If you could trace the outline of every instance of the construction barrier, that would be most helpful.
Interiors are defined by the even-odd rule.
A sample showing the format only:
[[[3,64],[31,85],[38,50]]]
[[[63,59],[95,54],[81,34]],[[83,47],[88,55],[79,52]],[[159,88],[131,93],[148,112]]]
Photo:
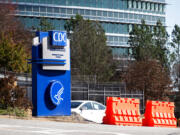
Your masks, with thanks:
[[[129,98],[125,98],[111,97],[107,97],[106,111],[106,115],[103,119],[103,123],[106,124],[118,125],[131,126],[142,126],[142,120],[140,118],[139,106],[140,102],[139,99]]]
[[[153,126],[160,127],[176,127],[177,123],[177,121],[174,115],[174,103],[172,102],[167,102],[153,101],[149,101],[149,99],[146,103],[146,107],[145,114],[144,113],[145,118],[143,120],[143,126],[150,126],[155,127]]]

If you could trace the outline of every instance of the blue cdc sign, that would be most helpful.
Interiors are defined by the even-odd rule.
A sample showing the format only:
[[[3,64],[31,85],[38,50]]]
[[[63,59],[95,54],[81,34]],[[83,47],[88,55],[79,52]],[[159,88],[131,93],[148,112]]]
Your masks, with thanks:
[[[66,32],[55,31],[52,31],[48,32],[38,32],[36,37],[33,39],[32,54],[32,60],[30,61],[32,64],[32,88],[33,110],[33,115],[36,116],[53,116],[70,115],[71,113],[71,102],[70,104],[71,98],[70,92],[71,80],[70,57],[70,44],[68,39],[67,38]]]
[[[66,46],[67,42],[67,36],[66,32],[54,31],[50,31],[49,34],[50,32],[51,41],[51,45],[56,46]]]

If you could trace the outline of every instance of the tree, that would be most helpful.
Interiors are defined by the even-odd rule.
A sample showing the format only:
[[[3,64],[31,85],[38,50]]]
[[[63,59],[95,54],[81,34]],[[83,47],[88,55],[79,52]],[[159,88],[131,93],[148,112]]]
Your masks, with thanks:
[[[39,27],[35,28],[32,29],[36,29],[38,31],[42,31],[47,32],[45,31],[53,30],[54,29],[53,25],[49,22],[48,21],[45,17],[43,17],[40,19],[40,23]]]
[[[3,36],[10,35],[13,41],[13,42],[18,44],[19,43],[26,47],[26,53],[29,53],[29,51],[31,48],[32,37],[32,33],[24,27],[22,23],[21,23],[17,17],[15,17],[16,7],[15,5],[10,3],[4,4],[5,3],[0,3],[0,34],[5,35]]]
[[[7,70],[19,72],[25,72],[29,71],[30,67],[27,65],[27,61],[26,61],[30,56],[30,52],[29,50],[31,46],[31,33],[23,27],[23,26],[20,22],[14,15],[16,8],[14,5],[9,3],[10,4],[0,4],[0,30],[1,28],[0,35],[0,68],[3,68]]]
[[[25,47],[19,43],[14,43],[11,36],[6,35],[6,36],[0,34],[0,63],[0,67],[4,68],[5,70],[17,72],[25,72],[30,70],[30,68],[27,64],[27,60],[29,56],[25,51]]]
[[[76,27],[77,25],[78,27],[78,23],[82,21],[83,21],[83,17],[82,16],[77,14],[75,17],[75,20],[72,16],[70,20],[71,21],[67,21],[64,26],[64,27],[68,34],[68,37],[71,38],[70,36],[71,36],[70,32],[71,34],[72,30],[73,32]]]
[[[127,89],[131,91],[138,90],[144,91],[145,101],[148,100],[166,100],[166,95],[171,88],[170,85],[171,85],[171,81],[169,76],[167,72],[157,60],[151,60],[147,61],[136,61],[129,66],[128,69],[128,70],[124,76],[127,87]]]
[[[144,20],[142,20],[142,24],[138,26],[139,25],[134,25],[134,26],[133,30],[129,33],[130,35],[129,41],[128,42],[130,45],[132,49],[132,57],[136,59],[138,61],[150,59],[153,59],[154,57],[153,53],[154,51],[154,47],[152,43],[153,34],[152,33],[149,27],[147,26],[149,25],[146,25]]]
[[[133,29],[130,33],[130,38],[128,42],[132,48],[132,55],[135,59],[136,61],[129,65],[127,73],[126,72],[124,76],[127,84],[127,88],[130,90],[140,90],[144,91],[145,96],[145,100],[149,99],[152,100],[163,100],[165,96],[164,96],[171,87],[170,88],[171,80],[169,74],[169,62],[168,57],[170,53],[167,45],[168,35],[166,29],[159,20],[156,25],[152,28],[144,23],[146,22],[142,20],[142,24],[138,26],[136,24]]]
[[[8,109],[10,107],[16,109],[14,108],[25,109],[32,108],[32,106],[30,102],[26,97],[26,92],[24,88],[19,88],[21,87],[17,86],[17,82],[16,78],[13,77],[13,76],[10,76],[0,79],[0,108],[3,109]]]
[[[172,32],[172,40],[171,44],[174,49],[175,49],[174,56],[175,54],[174,59],[177,58],[179,58],[175,60],[179,61],[180,59],[179,57],[180,55],[179,51],[180,47],[180,27],[176,24],[174,27],[173,31]]]
[[[159,61],[163,66],[164,67],[168,68],[169,64],[168,58],[169,52],[167,45],[168,36],[167,32],[165,28],[159,20],[156,25],[155,27],[154,25],[153,31],[149,26],[144,23],[146,22],[142,20],[142,24],[138,26],[139,25],[135,25],[133,29],[130,33],[130,37],[129,41],[128,41],[132,49],[132,57],[136,59],[138,61],[145,61],[155,59]]]
[[[155,48],[154,52],[155,56],[155,59],[159,60],[159,61],[163,67],[165,67],[169,68],[169,61],[168,57],[170,53],[170,52],[167,45],[168,38],[169,36],[167,32],[165,27],[164,27],[160,21],[157,21],[157,23],[153,30],[153,41]]]
[[[172,40],[171,44],[174,51],[173,52],[171,56],[173,63],[174,61],[173,70],[173,77],[175,81],[174,82],[175,87],[178,87],[179,91],[180,89],[179,79],[180,77],[180,51],[179,53],[180,49],[180,27],[176,24],[174,27],[173,31],[172,32]]]
[[[71,35],[71,53],[72,65],[72,69],[78,69],[76,73],[76,74],[85,75],[95,75],[97,80],[100,81],[107,81],[112,77],[114,70],[114,66],[113,62],[112,53],[110,49],[106,44],[106,38],[105,33],[101,26],[98,22],[88,20],[84,20],[83,18],[78,15],[77,15],[75,19],[71,19],[70,21],[66,23],[65,27],[68,32],[73,31]]]

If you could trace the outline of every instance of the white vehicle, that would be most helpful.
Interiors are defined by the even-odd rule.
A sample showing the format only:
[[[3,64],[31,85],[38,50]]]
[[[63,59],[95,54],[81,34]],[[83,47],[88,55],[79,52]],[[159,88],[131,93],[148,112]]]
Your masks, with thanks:
[[[105,115],[105,111],[106,107],[102,104],[94,101],[80,100],[72,100],[71,103],[71,113],[76,113],[78,114],[85,119],[91,121],[98,123],[102,123],[103,118]]]

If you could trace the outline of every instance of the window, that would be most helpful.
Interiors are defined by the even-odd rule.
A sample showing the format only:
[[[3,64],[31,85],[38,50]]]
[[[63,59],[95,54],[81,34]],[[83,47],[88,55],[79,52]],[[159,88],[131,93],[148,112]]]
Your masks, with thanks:
[[[78,9],[73,9],[73,14],[78,14]]]
[[[106,23],[101,23],[102,26],[105,31],[107,32],[107,27]]]
[[[61,11],[61,13],[66,13],[66,9],[62,8],[60,9]]]
[[[138,15],[136,14],[134,14],[134,19],[138,19]]]
[[[136,6],[136,1],[134,0],[133,3],[133,8],[136,8],[137,4]]]
[[[129,19],[133,19],[133,14],[129,14]]]
[[[59,0],[59,4],[62,5],[66,5],[66,1],[64,0]],[[45,0],[40,0],[43,1]]]
[[[81,108],[83,110],[92,110],[93,108],[91,104],[92,103],[88,103],[84,104]]]
[[[119,13],[119,18],[123,18],[123,13]]]
[[[38,18],[34,18],[33,21],[33,26],[35,26],[35,28],[39,27],[40,21],[40,19]]]
[[[67,9],[67,14],[72,14],[72,9]]]
[[[142,15],[140,13],[138,16],[138,19],[142,20]]]
[[[114,25],[115,24],[109,23],[108,24],[108,31],[109,33],[113,33],[114,27],[113,29]]]
[[[122,42],[123,42],[123,37],[119,37],[119,41]]]
[[[102,16],[102,11],[97,11],[97,16]]]
[[[31,0],[27,0],[26,2],[30,2],[30,3],[34,1]],[[16,0],[13,2],[18,2]]]
[[[113,42],[113,36],[109,36],[109,41]]]
[[[138,9],[141,9],[141,1],[138,1]]]
[[[107,17],[107,12],[105,11],[103,11],[103,16],[106,17]]]
[[[160,4],[159,7],[159,11],[162,12],[162,4]]]
[[[155,11],[158,11],[158,4],[155,4]]]
[[[147,17],[148,22],[149,21],[151,21],[151,16],[149,14]]]
[[[38,12],[39,12],[39,7],[37,6],[33,6],[33,11]],[[45,10],[45,7],[40,7],[44,9],[43,10],[42,12],[45,12],[46,8]]]
[[[60,26],[60,30],[62,31],[66,30],[64,28],[64,26],[66,22],[65,20],[59,20]]]
[[[82,9],[80,9],[80,14],[83,15],[84,15],[84,10]]]
[[[147,3],[147,10],[150,10],[150,3]]]
[[[51,13],[52,12],[52,8],[50,7],[48,7],[47,10],[47,12]]]
[[[124,13],[124,18],[127,19],[128,18],[128,14],[126,13]]]
[[[128,3],[128,8],[132,8],[132,0],[129,0]]]
[[[112,12],[108,12],[108,17],[113,17],[113,13]]]
[[[163,5],[162,7],[162,11],[164,14],[165,10],[165,5]]]
[[[90,5],[93,7],[96,7],[96,0],[92,0]]]
[[[95,103],[93,103],[93,109],[96,110],[105,110],[105,107],[99,104]]]
[[[44,7],[40,7],[40,12],[46,12],[46,8]]]
[[[54,8],[54,13],[59,13],[59,8]]]
[[[32,11],[32,6],[27,6],[26,9],[28,11]]]
[[[129,32],[131,32],[133,28],[131,23],[129,26]]]
[[[90,10],[85,10],[85,15],[90,15]]]
[[[146,8],[146,3],[144,2],[142,2],[142,9],[145,10]]]
[[[39,0],[34,0],[34,3],[39,3]],[[23,2],[24,0],[21,1]]]
[[[114,29],[113,33],[118,33],[118,24],[116,22],[114,25]]]
[[[93,11],[91,12],[93,16],[96,16],[96,11],[95,10],[91,10]]]
[[[54,22],[54,26],[56,30],[60,30],[60,24],[58,19],[55,19]]]
[[[122,55],[127,56],[129,51],[129,48],[115,47],[113,48],[112,49],[113,54],[116,58],[117,55],[117,57],[121,55],[122,57]]]
[[[118,37],[116,36],[114,36],[114,40],[117,44],[118,41]]]
[[[81,104],[83,103],[81,102],[71,102],[71,108],[76,108]]]
[[[117,18],[118,18],[118,13],[116,12],[114,12],[114,17]]]
[[[154,3],[151,3],[151,11],[154,11]]]
[[[25,11],[25,6],[21,5],[19,5],[18,8],[19,11]]]
[[[104,0],[97,0],[97,4],[95,5],[99,8],[102,8],[102,4],[103,2],[102,1]]]

